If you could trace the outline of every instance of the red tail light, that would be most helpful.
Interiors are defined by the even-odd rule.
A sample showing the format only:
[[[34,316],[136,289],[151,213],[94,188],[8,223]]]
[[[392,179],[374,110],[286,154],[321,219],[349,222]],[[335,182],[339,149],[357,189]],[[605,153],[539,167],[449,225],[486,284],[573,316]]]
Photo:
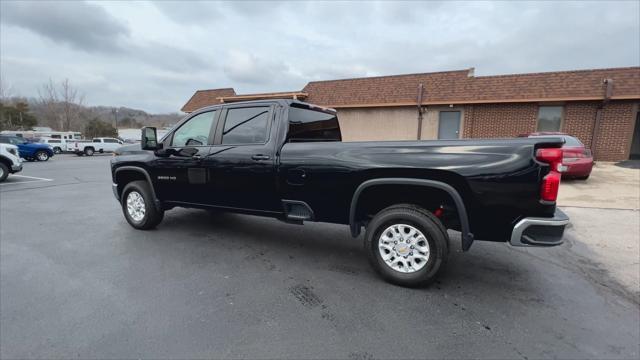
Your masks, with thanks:
[[[563,153],[561,149],[555,148],[545,148],[543,149],[539,149],[536,154],[536,160],[546,163],[550,165],[550,172],[543,178],[540,193],[541,199],[545,201],[554,202],[558,199],[557,198],[561,177],[560,171],[562,170],[562,165]]]

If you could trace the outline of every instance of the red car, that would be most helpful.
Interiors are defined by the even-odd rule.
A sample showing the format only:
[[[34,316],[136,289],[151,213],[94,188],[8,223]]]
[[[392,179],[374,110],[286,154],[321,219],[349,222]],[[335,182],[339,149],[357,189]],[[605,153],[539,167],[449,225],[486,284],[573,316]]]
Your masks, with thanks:
[[[563,160],[562,164],[566,166],[566,170],[562,173],[563,178],[573,178],[585,180],[589,177],[594,163],[591,151],[582,143],[576,138],[565,133],[559,132],[535,132],[533,133],[520,135],[520,137],[560,137],[564,139],[565,143],[562,148],[563,154]]]

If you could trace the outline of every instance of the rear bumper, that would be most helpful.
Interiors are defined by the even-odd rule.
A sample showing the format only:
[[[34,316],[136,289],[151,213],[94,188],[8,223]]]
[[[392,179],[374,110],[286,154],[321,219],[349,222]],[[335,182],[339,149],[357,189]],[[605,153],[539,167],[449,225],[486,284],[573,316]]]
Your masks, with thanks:
[[[112,189],[114,196],[119,203],[120,199],[118,193],[118,184],[112,183]]]
[[[593,166],[593,159],[585,159],[581,160],[564,164],[567,168],[565,172],[564,171],[562,175],[566,177],[579,176],[587,176],[591,173]]]
[[[513,246],[556,246],[563,243],[563,237],[565,226],[569,223],[570,219],[565,213],[556,208],[553,218],[525,218],[521,220],[514,226],[509,243]]]

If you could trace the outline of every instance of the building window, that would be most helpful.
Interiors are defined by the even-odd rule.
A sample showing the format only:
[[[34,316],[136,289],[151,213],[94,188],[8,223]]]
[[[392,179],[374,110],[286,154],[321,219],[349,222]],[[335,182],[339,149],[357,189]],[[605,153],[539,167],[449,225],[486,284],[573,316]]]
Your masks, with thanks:
[[[563,110],[563,106],[539,106],[538,120],[537,131],[542,132],[559,132],[561,128]]]

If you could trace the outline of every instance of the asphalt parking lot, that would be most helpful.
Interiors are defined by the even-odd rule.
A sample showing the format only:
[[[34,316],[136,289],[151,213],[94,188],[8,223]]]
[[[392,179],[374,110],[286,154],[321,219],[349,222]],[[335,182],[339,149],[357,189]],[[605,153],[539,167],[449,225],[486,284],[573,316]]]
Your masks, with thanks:
[[[26,163],[21,177],[12,177],[0,186],[0,358],[339,358],[358,359],[393,358],[638,358],[640,354],[640,314],[638,293],[616,279],[580,238],[580,229],[569,229],[564,246],[550,249],[515,249],[504,244],[475,242],[469,253],[452,252],[447,271],[436,284],[424,289],[404,289],[380,281],[368,264],[359,239],[351,239],[347,227],[312,223],[300,226],[250,216],[227,214],[211,215],[205,211],[178,209],[167,212],[163,223],[154,231],[136,231],[127,224],[110,190],[109,156],[79,157],[62,154],[45,163]],[[459,248],[459,238],[453,237],[453,248]]]

